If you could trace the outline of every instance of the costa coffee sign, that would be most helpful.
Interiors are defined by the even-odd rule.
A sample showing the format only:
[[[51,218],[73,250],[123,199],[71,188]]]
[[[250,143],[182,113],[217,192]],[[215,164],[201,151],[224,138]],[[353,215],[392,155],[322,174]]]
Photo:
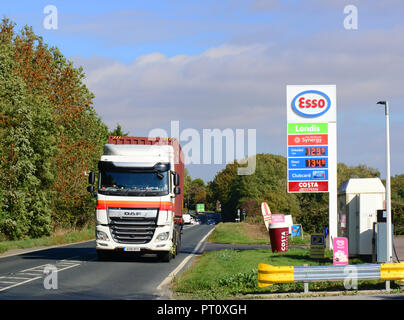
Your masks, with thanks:
[[[328,95],[321,91],[315,90],[308,90],[301,92],[294,97],[292,101],[292,109],[299,115],[303,117],[313,118],[318,117],[326,113],[330,109],[331,105],[331,101]]]

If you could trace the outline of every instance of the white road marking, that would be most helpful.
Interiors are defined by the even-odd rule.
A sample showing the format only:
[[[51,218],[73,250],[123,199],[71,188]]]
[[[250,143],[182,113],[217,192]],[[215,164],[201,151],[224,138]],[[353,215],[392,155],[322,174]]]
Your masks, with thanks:
[[[0,276],[0,286],[2,286],[1,282],[7,285],[8,284],[12,284],[5,287],[0,287],[0,292],[37,280],[43,278],[44,274],[44,268],[52,264],[48,263],[43,265],[37,266],[14,273],[7,276]],[[80,266],[81,262],[75,260],[66,259],[58,261],[54,264],[56,267],[56,272],[60,272],[74,267]],[[23,281],[17,281],[22,279]],[[71,258],[76,258],[75,256]],[[12,280],[17,280],[16,282]]]
[[[36,277],[25,281],[19,282],[7,287],[3,288],[0,289],[0,292],[3,291],[7,290],[11,288],[19,286],[32,281],[42,278],[42,276],[38,276],[40,277]]]
[[[38,273],[28,272],[24,272],[24,275],[37,276],[40,274],[43,274],[43,270],[39,271],[36,272]]]
[[[200,224],[186,224],[188,225],[184,225],[183,228],[184,229],[186,230],[198,225]]]

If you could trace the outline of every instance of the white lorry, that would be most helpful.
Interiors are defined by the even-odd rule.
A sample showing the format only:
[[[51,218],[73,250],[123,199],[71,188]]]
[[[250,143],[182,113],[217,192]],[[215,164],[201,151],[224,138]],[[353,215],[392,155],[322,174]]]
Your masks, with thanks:
[[[98,164],[99,169],[97,190],[95,192],[95,173],[91,172],[89,176],[90,186],[86,189],[97,196],[96,217],[96,250],[100,260],[110,258],[112,252],[156,253],[162,261],[169,262],[179,251],[181,240],[183,197],[181,193],[183,189],[184,165],[181,148],[175,139],[153,139],[145,137],[109,137],[109,144],[104,145],[104,152]]]

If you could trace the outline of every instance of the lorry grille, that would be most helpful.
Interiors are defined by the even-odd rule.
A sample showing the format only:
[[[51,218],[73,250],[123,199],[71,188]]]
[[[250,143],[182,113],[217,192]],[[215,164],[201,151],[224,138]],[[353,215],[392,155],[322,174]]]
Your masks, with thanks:
[[[129,217],[120,215],[114,216],[109,215],[109,226],[112,236],[115,241],[119,243],[132,244],[145,244],[151,241],[153,237],[155,230],[157,226],[157,213],[155,216],[137,217]],[[127,209],[122,209],[122,211],[127,211]],[[121,209],[114,209],[115,211]]]

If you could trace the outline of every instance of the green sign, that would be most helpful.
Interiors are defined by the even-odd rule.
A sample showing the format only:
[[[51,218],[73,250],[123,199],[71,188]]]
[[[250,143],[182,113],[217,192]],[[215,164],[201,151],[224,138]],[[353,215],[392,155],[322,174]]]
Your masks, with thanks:
[[[196,204],[196,211],[199,212],[204,212],[205,210],[204,204],[203,203],[201,204]]]
[[[327,134],[328,132],[328,123],[288,123],[288,134]]]

